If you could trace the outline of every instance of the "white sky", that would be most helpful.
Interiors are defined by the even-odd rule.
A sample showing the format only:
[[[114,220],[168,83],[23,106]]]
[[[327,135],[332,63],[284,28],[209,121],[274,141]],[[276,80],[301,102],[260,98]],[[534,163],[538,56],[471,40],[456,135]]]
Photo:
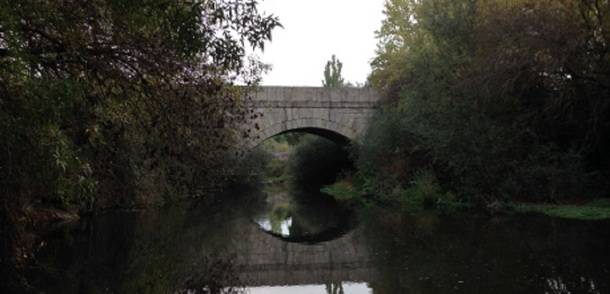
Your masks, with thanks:
[[[322,86],[323,71],[326,63],[334,53],[343,64],[342,74],[346,81],[364,83],[370,71],[370,62],[374,55],[377,42],[374,33],[381,25],[384,0],[265,0],[260,2],[260,10],[278,16],[284,28],[278,28],[274,31],[272,42],[267,44],[263,53],[258,53],[262,61],[272,65],[272,70],[263,77],[262,85],[295,86]]]

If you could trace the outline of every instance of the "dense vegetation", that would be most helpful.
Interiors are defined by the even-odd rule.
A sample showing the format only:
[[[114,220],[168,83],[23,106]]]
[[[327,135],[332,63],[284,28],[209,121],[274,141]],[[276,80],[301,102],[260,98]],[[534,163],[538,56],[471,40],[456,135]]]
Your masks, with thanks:
[[[350,83],[346,82],[342,76],[341,71],[342,73],[343,63],[338,59],[337,59],[335,55],[332,55],[331,60],[327,61],[324,71],[324,78],[322,82],[323,87],[328,88],[332,88],[343,87]]]
[[[336,142],[320,136],[301,132],[288,132],[273,137],[266,141],[257,149],[251,152],[252,156],[261,158],[258,162],[264,162],[262,170],[266,183],[279,183],[288,182],[299,190],[317,190],[321,187],[332,183],[352,172],[354,168],[347,144],[347,139],[343,142]],[[351,83],[345,80],[342,75],[343,63],[333,54],[325,65],[323,73],[322,87],[329,88],[354,87]],[[266,156],[260,154],[268,154]]]
[[[70,207],[88,210],[97,207],[148,205],[175,200],[176,195],[200,195],[224,182],[226,176],[235,173],[228,147],[243,134],[236,133],[235,128],[253,115],[245,110],[241,92],[229,85],[238,78],[254,85],[263,66],[256,62],[244,62],[245,46],[262,48],[271,35],[271,30],[279,24],[277,18],[258,13],[256,0],[218,1],[4,1],[0,3],[0,143],[0,184],[3,207],[36,205]]]
[[[292,178],[293,183],[300,187],[312,189],[318,189],[323,185],[327,185],[336,181],[339,176],[351,169],[352,163],[348,152],[343,145],[315,135],[306,135],[301,138],[298,145],[295,146],[288,159],[288,171]]]
[[[99,208],[149,206],[175,201],[180,197],[205,195],[208,190],[222,187],[232,175],[239,173],[237,159],[230,147],[244,136],[237,127],[256,115],[246,110],[243,98],[248,87],[236,88],[230,85],[238,79],[248,85],[255,85],[264,66],[255,60],[246,60],[245,47],[263,48],[273,29],[279,25],[276,17],[257,12],[257,0],[133,1],[96,0],[92,1],[16,1],[0,0],[0,240],[0,274],[3,278],[0,289],[8,293],[29,288],[18,272],[31,256],[32,244],[20,232],[25,219],[37,219],[49,207],[85,212]]]
[[[528,0],[510,1],[488,0],[387,0],[385,12],[386,18],[377,35],[380,41],[369,82],[385,96],[383,107],[372,122],[359,151],[357,186],[365,192],[374,195],[399,196],[423,182],[428,186],[432,181],[440,191],[448,192],[461,200],[483,205],[508,200],[543,201],[558,201],[608,196],[610,180],[610,50],[610,3],[606,0]]]
[[[255,165],[264,167],[256,169],[263,175],[263,181],[268,184],[283,183],[288,184],[292,187],[302,191],[319,190],[321,186],[333,183],[353,170],[353,163],[347,146],[313,134],[295,132],[278,135],[266,141],[258,148],[251,152],[251,157],[258,157],[260,164]],[[256,162],[252,160],[251,165]]]

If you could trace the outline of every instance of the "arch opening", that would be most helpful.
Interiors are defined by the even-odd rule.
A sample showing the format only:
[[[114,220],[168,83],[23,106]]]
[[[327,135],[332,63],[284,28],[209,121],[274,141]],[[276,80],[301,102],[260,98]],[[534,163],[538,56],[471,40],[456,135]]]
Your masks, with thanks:
[[[336,144],[341,146],[349,144],[351,140],[347,137],[337,132],[331,130],[319,128],[311,127],[307,127],[303,128],[299,128],[287,130],[280,132],[260,141],[262,142],[282,135],[294,133],[299,133],[315,135],[331,141]]]
[[[316,118],[301,118],[275,123],[262,123],[262,128],[257,131],[250,143],[250,148],[254,148],[261,144],[262,142],[279,135],[290,133],[307,133],[319,136],[330,140],[341,145],[346,145],[356,137],[357,131],[349,126],[326,119]]]
[[[334,183],[353,169],[353,164],[346,146],[351,140],[347,137],[334,131],[318,128],[297,128],[283,131],[273,135],[265,140],[254,151],[266,154],[266,162],[263,170],[262,185],[268,207],[262,214],[256,216],[254,220],[265,233],[287,242],[306,243],[313,244],[338,238],[352,229],[351,211],[340,205],[335,198],[321,191],[321,188]]]

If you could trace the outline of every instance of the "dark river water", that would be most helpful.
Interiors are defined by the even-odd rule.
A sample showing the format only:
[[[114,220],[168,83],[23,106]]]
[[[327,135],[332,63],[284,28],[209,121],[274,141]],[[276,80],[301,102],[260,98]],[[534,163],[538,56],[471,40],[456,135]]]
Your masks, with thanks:
[[[262,192],[245,192],[238,195],[226,195],[221,204],[191,205],[141,212],[117,212],[100,215],[48,231],[37,241],[34,262],[28,269],[26,278],[34,288],[47,293],[378,293],[553,293],[610,293],[610,222],[571,221],[538,216],[477,217],[473,216],[439,217],[432,213],[408,216],[400,213],[370,210],[356,213],[342,208],[326,195],[273,188]]]

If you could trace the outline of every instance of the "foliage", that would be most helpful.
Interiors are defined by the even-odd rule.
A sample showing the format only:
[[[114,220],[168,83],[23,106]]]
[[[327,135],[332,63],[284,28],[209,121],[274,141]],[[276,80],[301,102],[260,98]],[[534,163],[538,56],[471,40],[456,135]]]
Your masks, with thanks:
[[[416,135],[411,132],[405,124],[402,114],[386,107],[375,113],[366,132],[362,142],[357,151],[357,163],[358,173],[354,181],[366,194],[388,193],[396,187],[408,185],[411,181],[415,171],[428,166],[427,154],[419,142],[414,139]]]
[[[545,214],[551,216],[563,218],[585,220],[597,220],[610,219],[610,201],[607,199],[599,199],[580,205],[550,204],[541,204],[521,203],[513,205],[513,209],[518,212],[525,213],[533,212]]]
[[[258,148],[266,151],[272,153],[282,153],[289,152],[291,145],[290,140],[288,140],[286,135],[278,135],[280,136],[275,136],[264,141],[261,144]]]
[[[286,160],[282,160],[275,158],[271,158],[266,165],[265,170],[265,177],[267,182],[272,183],[276,183],[283,182],[290,179],[288,172],[287,164]]]
[[[269,140],[268,141],[280,143],[285,143],[289,145],[288,148],[299,144],[301,139],[304,135],[304,133],[294,132],[290,133],[286,133],[279,135],[275,136]]]
[[[0,185],[3,189],[3,201],[25,205],[38,202],[66,206],[76,205],[86,210],[94,206],[134,205],[133,195],[139,195],[146,202],[163,202],[184,192],[211,188],[208,183],[221,183],[232,168],[221,163],[230,145],[242,135],[235,132],[236,126],[248,118],[240,91],[227,86],[238,77],[255,84],[261,67],[257,62],[244,63],[245,45],[262,48],[271,35],[271,30],[279,25],[276,17],[259,14],[256,0],[224,1],[82,1],[4,1],[0,2],[0,138]]]
[[[519,1],[476,0],[387,0],[386,17],[378,33],[379,45],[369,82],[385,96],[384,106],[371,126],[363,141],[358,165],[364,187],[374,190],[389,191],[397,185],[413,178],[414,170],[432,168],[445,188],[456,192],[459,197],[480,203],[517,198],[533,200],[552,200],[589,195],[607,195],[610,172],[610,149],[610,25],[609,2],[605,0]],[[381,172],[387,179],[375,175]]]
[[[300,187],[318,189],[323,185],[331,184],[335,181],[342,171],[351,168],[351,161],[349,157],[349,153],[340,145],[327,139],[311,135],[301,137],[301,142],[291,153],[288,160],[288,169],[289,173],[292,177],[294,183]]]
[[[261,145],[256,148],[256,152],[259,152],[267,154],[266,160],[262,169],[259,170],[263,177],[265,183],[280,183],[289,180],[287,161],[290,150],[293,148],[292,146],[297,144],[300,134],[292,133],[294,134],[283,134],[276,136],[264,141]]]
[[[342,179],[330,185],[325,186],[319,190],[323,193],[330,195],[335,199],[341,202],[345,203],[361,201],[363,196],[354,187],[352,183],[349,179]]]
[[[330,59],[326,64],[324,72],[324,80],[322,80],[323,87],[330,88],[336,88],[345,86],[346,84],[341,74],[342,69],[343,67],[343,63],[335,57],[334,53]]]
[[[449,192],[445,192],[440,185],[438,180],[431,171],[422,170],[416,174],[413,181],[407,188],[394,191],[392,197],[398,199],[401,208],[410,211],[419,211],[423,209],[432,209],[440,213],[449,214],[455,213],[466,206],[459,202],[453,194]]]
[[[269,176],[266,173],[267,167],[273,160],[271,154],[261,149],[257,148],[249,151],[245,156],[234,158],[225,158],[225,164],[230,164],[234,165],[232,172],[232,177],[229,178],[225,186],[230,186],[230,189],[254,187]]]

